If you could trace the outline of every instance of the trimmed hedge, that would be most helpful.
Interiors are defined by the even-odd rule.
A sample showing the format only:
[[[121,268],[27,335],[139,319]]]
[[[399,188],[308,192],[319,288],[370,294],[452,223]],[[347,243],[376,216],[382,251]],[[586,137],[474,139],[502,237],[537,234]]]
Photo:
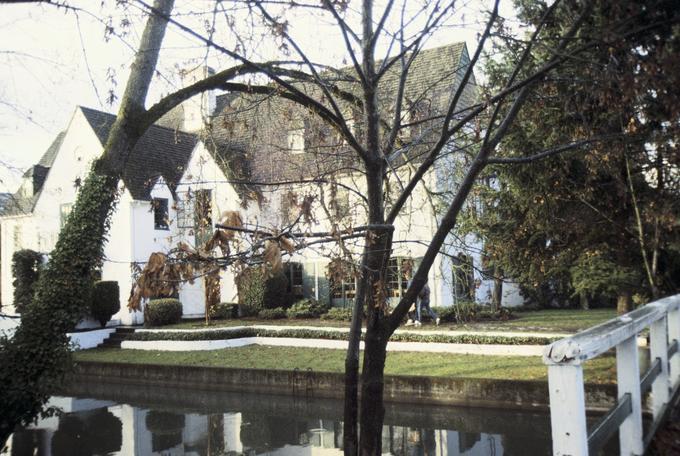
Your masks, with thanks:
[[[306,319],[317,318],[329,311],[330,306],[326,304],[323,304],[313,299],[305,299],[297,302],[287,310],[287,314],[288,318],[297,319]]]
[[[111,316],[118,312],[120,308],[119,287],[117,281],[99,281],[94,283],[92,291],[90,307],[90,312],[93,318],[99,322],[102,327],[105,327]]]
[[[498,312],[488,306],[484,306],[468,302],[463,302],[452,306],[442,307],[434,307],[432,308],[442,322],[457,323],[464,323],[486,321],[504,321],[513,318],[512,310],[505,308],[501,308]],[[423,318],[430,318],[424,312]]]
[[[238,303],[232,303],[222,302],[211,307],[210,311],[211,313],[211,318],[220,319],[231,319],[238,318]]]
[[[261,310],[258,314],[258,318],[268,320],[279,319],[283,319],[287,317],[286,310],[282,308],[275,308],[273,309],[265,309]]]
[[[153,299],[148,302],[144,309],[144,325],[147,327],[161,326],[178,323],[180,322],[182,314],[182,304],[178,299],[172,298],[163,298],[161,299]]]
[[[274,330],[249,327],[245,328],[204,331],[178,332],[136,332],[128,336],[127,340],[152,341],[161,340],[184,341],[225,340],[252,337],[271,337],[332,340],[347,340],[349,333],[344,331],[335,331],[304,329],[290,329]],[[547,337],[533,336],[515,337],[488,335],[457,335],[410,333],[394,333],[390,340],[396,342],[418,342],[468,344],[528,345],[545,345],[560,339],[556,337]]]
[[[261,310],[282,307],[289,307],[292,301],[292,297],[288,290],[288,280],[283,273],[276,274],[272,277],[268,277],[266,272],[261,268],[251,268],[243,271],[237,278],[236,282],[240,304],[240,316],[256,316]]]
[[[327,313],[321,315],[322,320],[347,321],[351,321],[352,317],[352,307],[331,307]]]
[[[24,313],[25,309],[30,305],[33,299],[35,291],[35,286],[39,278],[42,267],[42,260],[43,256],[41,253],[28,249],[23,249],[15,252],[12,257],[12,262],[11,271],[14,278],[13,282],[14,292],[14,306],[17,313]]]

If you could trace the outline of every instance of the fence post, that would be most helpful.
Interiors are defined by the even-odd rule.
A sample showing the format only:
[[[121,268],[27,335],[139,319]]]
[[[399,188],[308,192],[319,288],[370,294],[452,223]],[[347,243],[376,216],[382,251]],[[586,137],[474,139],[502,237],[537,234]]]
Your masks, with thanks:
[[[668,315],[668,325],[669,343],[673,343],[675,340],[680,346],[680,308],[671,311]],[[670,378],[670,384],[673,389],[680,383],[680,352],[674,355],[670,360],[670,370],[669,374]]]
[[[669,400],[668,352],[668,346],[667,315],[651,324],[650,330],[650,359],[652,362],[658,357],[661,362],[661,371],[655,380],[652,385],[652,406],[653,416],[655,421],[659,418]]]
[[[622,456],[643,455],[643,437],[641,391],[637,342],[637,336],[635,335],[617,345],[616,350],[618,396],[620,400],[626,393],[630,393],[631,397],[632,412],[621,425],[619,430],[620,452]]]
[[[588,456],[587,438],[588,434],[586,422],[584,385],[582,365],[548,365],[548,371],[551,419],[551,424],[554,456]]]

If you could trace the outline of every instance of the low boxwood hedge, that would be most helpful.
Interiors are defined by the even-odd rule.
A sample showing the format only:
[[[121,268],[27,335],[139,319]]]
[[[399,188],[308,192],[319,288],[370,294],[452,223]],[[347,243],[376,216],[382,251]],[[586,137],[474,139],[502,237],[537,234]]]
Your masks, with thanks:
[[[148,302],[144,309],[144,324],[148,327],[161,326],[179,323],[182,315],[182,304],[178,299],[170,298],[164,298],[160,299],[153,299]]]
[[[247,327],[249,328],[228,329],[209,331],[165,332],[161,331],[147,332],[136,332],[128,336],[127,340],[152,341],[160,340],[183,341],[224,340],[251,337],[271,337],[332,340],[348,340],[348,332],[307,329],[286,329],[276,330]],[[560,339],[553,337],[528,336],[518,337],[473,334],[457,335],[410,333],[394,333],[390,340],[396,342],[413,342],[467,344],[527,345],[545,345]]]
[[[313,299],[305,299],[298,301],[287,310],[287,317],[293,319],[309,319],[318,318],[329,310],[329,306]]]
[[[266,320],[283,319],[287,317],[286,310],[282,308],[275,308],[271,309],[265,309],[261,310],[258,314],[258,318]]]

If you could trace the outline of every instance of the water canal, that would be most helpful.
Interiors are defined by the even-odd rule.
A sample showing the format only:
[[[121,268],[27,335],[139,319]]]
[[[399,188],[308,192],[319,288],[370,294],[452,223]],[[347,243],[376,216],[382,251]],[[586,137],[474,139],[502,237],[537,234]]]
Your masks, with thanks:
[[[8,454],[13,456],[34,455],[70,456],[91,455],[157,455],[162,456],[197,455],[320,455],[342,455],[342,402],[337,400],[309,399],[303,395],[287,396],[173,389],[123,384],[72,384],[61,396],[52,398],[52,404],[63,409],[61,416],[48,418],[14,434]],[[383,432],[383,449],[385,454],[412,456],[445,456],[464,455],[487,456],[516,455],[548,455],[551,450],[549,418],[548,413],[413,404],[387,403]]]

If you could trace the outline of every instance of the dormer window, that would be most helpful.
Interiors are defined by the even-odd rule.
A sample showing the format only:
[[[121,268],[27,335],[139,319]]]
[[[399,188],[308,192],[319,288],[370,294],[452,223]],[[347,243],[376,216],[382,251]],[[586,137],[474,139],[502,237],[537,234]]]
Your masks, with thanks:
[[[169,218],[168,203],[168,199],[162,198],[154,198],[151,203],[152,205],[154,216],[154,226],[155,230],[169,230]]]
[[[303,153],[305,144],[304,137],[304,127],[299,129],[295,129],[288,132],[288,148],[290,152],[296,154]]]

